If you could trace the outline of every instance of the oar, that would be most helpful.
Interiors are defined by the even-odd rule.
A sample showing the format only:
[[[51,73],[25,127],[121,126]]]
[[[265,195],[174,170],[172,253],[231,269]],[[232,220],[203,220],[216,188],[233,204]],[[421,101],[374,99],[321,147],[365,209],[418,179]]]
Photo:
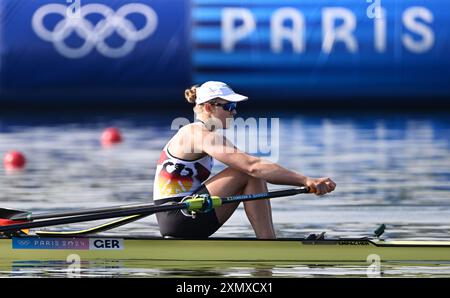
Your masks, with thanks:
[[[134,215],[118,218],[120,219],[115,219],[110,222],[99,224],[99,225],[87,228],[75,230],[61,231],[51,231],[47,230],[41,231],[37,231],[34,233],[40,236],[63,237],[69,236],[72,237],[83,235],[93,234],[113,229],[126,224],[136,221],[145,217],[149,216],[151,214],[143,214],[145,215],[137,214],[139,215]]]
[[[0,208],[0,226],[5,226],[27,222],[26,220],[11,220],[10,218],[17,215],[23,215],[24,212],[19,210],[9,209],[4,208]],[[28,233],[28,230],[27,232],[25,228],[23,232]]]
[[[135,204],[123,205],[108,207],[95,208],[87,209],[76,211],[68,211],[48,213],[35,214],[35,215],[28,211],[16,210],[4,208],[0,208],[0,218],[20,221],[25,220],[29,221],[42,219],[55,218],[74,216],[81,215],[100,213],[119,210],[134,207],[138,208],[151,206],[154,204],[147,203],[142,204]]]
[[[184,209],[188,211],[197,212],[206,212],[225,204],[248,201],[296,195],[296,194],[309,193],[309,187],[300,187],[296,188],[267,192],[265,193],[255,194],[239,195],[221,198],[217,196],[204,195],[194,196],[187,199],[179,203],[175,203],[170,205],[152,205],[136,207],[123,207],[116,210],[109,210],[104,212],[52,219],[43,220],[4,226],[0,227],[0,232],[10,232],[25,229],[50,226],[73,223],[89,221],[126,216],[140,214],[142,215],[174,210],[180,210]]]
[[[154,205],[150,203],[145,203],[143,204],[134,204],[95,208],[73,211],[54,212],[50,213],[33,214],[29,211],[17,210],[4,208],[0,208],[0,219],[7,219],[15,221],[30,221],[42,219],[56,218],[73,216],[100,213],[111,211],[125,210],[129,208],[142,208],[152,206]],[[180,197],[175,197],[174,200],[179,198]]]
[[[13,219],[11,218],[17,216],[20,218],[17,220],[27,220],[19,217],[21,217],[25,216],[29,213],[25,211],[11,209],[5,208],[0,208],[0,219]]]

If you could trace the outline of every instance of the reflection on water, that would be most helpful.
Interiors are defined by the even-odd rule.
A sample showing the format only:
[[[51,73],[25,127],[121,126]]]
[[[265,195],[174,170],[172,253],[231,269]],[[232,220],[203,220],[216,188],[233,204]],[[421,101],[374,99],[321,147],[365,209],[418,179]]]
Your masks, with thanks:
[[[97,261],[82,262],[80,270],[74,272],[63,262],[16,261],[10,264],[0,264],[0,277],[70,277],[148,277],[167,278],[204,277],[231,278],[235,277],[262,278],[307,277],[400,277],[450,277],[450,263],[442,263],[438,264],[429,262],[411,263],[383,262],[377,271],[369,271],[367,263],[313,263],[289,264],[223,263],[199,261],[194,264],[190,263],[153,261],[130,260],[124,261],[101,260]]]
[[[427,239],[441,238],[450,239],[450,115],[445,113],[428,115],[403,114],[354,114],[306,115],[290,113],[273,113],[262,117],[280,117],[280,127],[279,138],[279,164],[312,176],[330,176],[338,183],[335,193],[320,198],[310,195],[300,195],[294,198],[279,198],[272,201],[275,226],[279,237],[301,237],[305,234],[326,231],[328,236],[368,236],[381,223],[386,223],[388,227],[385,235],[390,238]],[[23,151],[29,160],[25,171],[10,174],[0,169],[1,206],[38,212],[147,202],[151,201],[153,177],[161,148],[174,132],[170,130],[172,120],[183,115],[177,114],[169,115],[143,113],[139,114],[103,115],[4,115],[0,116],[0,155],[14,149]],[[193,275],[214,276],[215,272],[229,276],[247,276],[254,268],[232,267],[225,270],[203,269],[193,272],[175,268],[154,271],[150,265],[136,271],[108,268],[104,270],[86,269],[83,274],[123,274],[131,276],[160,276]],[[295,266],[273,268],[268,271],[275,276],[358,275],[358,267],[326,267]],[[253,232],[241,207],[215,236],[222,237],[254,237]],[[449,273],[448,266],[428,267],[400,267],[386,268],[385,274],[401,276],[420,275],[445,275]],[[119,228],[109,233],[160,235],[154,216]],[[126,142],[111,149],[102,149],[99,139],[103,129],[114,125],[122,130]],[[30,275],[41,274],[65,274],[52,271],[52,265],[46,269],[39,267],[27,269]],[[88,227],[91,223],[79,223],[71,227]],[[214,169],[215,173],[224,168],[218,163]],[[280,188],[271,184],[269,188]]]

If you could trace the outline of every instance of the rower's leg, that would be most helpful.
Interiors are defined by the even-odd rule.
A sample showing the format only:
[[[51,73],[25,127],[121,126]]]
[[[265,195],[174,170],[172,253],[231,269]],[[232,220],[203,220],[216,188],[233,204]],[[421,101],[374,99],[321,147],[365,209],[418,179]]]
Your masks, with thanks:
[[[243,173],[238,171],[231,168],[227,168],[206,181],[205,184],[210,194],[218,196],[223,197],[242,194],[245,187],[246,187],[249,176]],[[220,223],[223,224],[229,219],[236,209],[240,203],[231,203],[219,207],[215,209],[216,215]]]
[[[267,192],[267,185],[265,181],[250,176],[244,173],[231,168],[227,168],[204,183],[211,194],[223,197],[241,194],[250,194]],[[275,238],[275,234],[272,221],[271,208],[269,200],[258,200],[244,203],[245,212],[258,238],[271,239]],[[231,216],[239,205],[239,203],[229,204],[219,207],[215,211],[218,219],[221,224],[225,223]]]
[[[258,239],[274,239],[276,238],[274,229],[273,225],[271,205],[270,200],[262,200],[250,201],[244,202],[244,206],[246,214],[253,228]],[[245,188],[243,193],[246,194],[263,193],[268,191],[266,181],[259,179],[251,177],[248,182]]]

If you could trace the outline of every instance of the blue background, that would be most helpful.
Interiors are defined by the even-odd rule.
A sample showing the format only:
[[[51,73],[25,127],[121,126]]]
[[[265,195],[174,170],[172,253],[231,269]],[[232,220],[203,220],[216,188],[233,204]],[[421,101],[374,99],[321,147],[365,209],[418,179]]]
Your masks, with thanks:
[[[1,20],[2,35],[1,64],[1,99],[5,101],[24,102],[75,102],[88,104],[96,102],[114,103],[119,102],[131,103],[141,101],[166,100],[175,96],[190,80],[189,18],[188,2],[181,0],[170,0],[171,6],[166,0],[134,1],[132,3],[145,3],[152,7],[158,15],[158,26],[155,32],[145,40],[137,42],[135,49],[126,57],[114,59],[103,56],[95,48],[87,56],[77,59],[68,59],[57,52],[52,43],[44,40],[37,36],[31,25],[32,16],[39,7],[51,3],[65,4],[65,1],[45,0],[34,1],[26,0],[1,1],[3,13]],[[82,6],[91,3],[105,3],[116,11],[129,1],[93,1],[81,0]],[[145,19],[136,13],[129,16],[138,28],[142,28]],[[83,40],[73,34],[65,42],[74,47],[79,46]],[[124,42],[117,33],[106,41],[112,45],[119,46]],[[61,17],[54,15],[43,19],[51,29]],[[92,22],[99,21],[99,16],[92,15]]]
[[[185,87],[208,80],[221,80],[227,82],[236,90],[258,100],[268,102],[275,98],[280,101],[301,103],[313,100],[331,100],[337,102],[351,98],[360,101],[363,96],[374,102],[388,98],[401,102],[405,100],[425,103],[432,97],[444,101],[450,94],[449,22],[450,4],[442,0],[393,0],[380,2],[387,13],[387,37],[386,52],[376,53],[374,42],[374,19],[367,17],[367,9],[372,4],[362,0],[300,0],[296,1],[280,0],[237,1],[231,0],[133,0],[133,3],[144,3],[152,7],[158,15],[158,27],[150,37],[138,42],[135,49],[127,56],[117,59],[104,57],[95,49],[87,56],[77,59],[69,59],[59,54],[51,43],[38,37],[31,27],[32,16],[39,7],[51,3],[66,4],[61,0],[2,0],[0,4],[0,79],[0,104],[42,103],[90,106],[94,104],[129,105],[146,103],[170,106],[182,98]],[[276,10],[283,7],[291,7],[302,13],[305,19],[305,38],[306,48],[303,53],[294,53],[291,44],[285,40],[281,54],[270,50],[270,18]],[[322,9],[330,7],[340,7],[350,10],[357,22],[354,34],[358,44],[358,51],[350,54],[342,42],[336,42],[330,54],[322,52]],[[221,12],[224,7],[239,7],[249,9],[256,21],[256,29],[244,39],[238,42],[233,52],[227,53],[222,48]],[[402,13],[414,6],[424,7],[432,13],[434,21],[429,25],[418,19],[418,23],[425,24],[434,34],[434,45],[429,51],[418,54],[406,49],[402,42],[402,35],[407,34],[419,41],[422,37],[408,30],[402,20]],[[82,0],[80,4],[102,3],[116,10],[130,1],[106,1]],[[121,38],[116,34],[107,40],[112,45],[121,45]],[[70,36],[65,42],[76,45],[78,36]],[[58,21],[49,17],[47,21],[50,28]],[[142,19],[130,17],[139,26]]]

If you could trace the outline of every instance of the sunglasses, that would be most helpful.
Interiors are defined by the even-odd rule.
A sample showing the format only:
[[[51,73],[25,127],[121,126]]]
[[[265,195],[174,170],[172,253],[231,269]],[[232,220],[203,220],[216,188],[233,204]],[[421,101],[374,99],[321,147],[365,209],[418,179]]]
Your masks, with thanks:
[[[212,103],[212,105],[217,106],[219,106],[223,108],[223,110],[230,112],[231,112],[237,109],[237,103],[235,102],[230,102],[225,104],[217,103]]]

